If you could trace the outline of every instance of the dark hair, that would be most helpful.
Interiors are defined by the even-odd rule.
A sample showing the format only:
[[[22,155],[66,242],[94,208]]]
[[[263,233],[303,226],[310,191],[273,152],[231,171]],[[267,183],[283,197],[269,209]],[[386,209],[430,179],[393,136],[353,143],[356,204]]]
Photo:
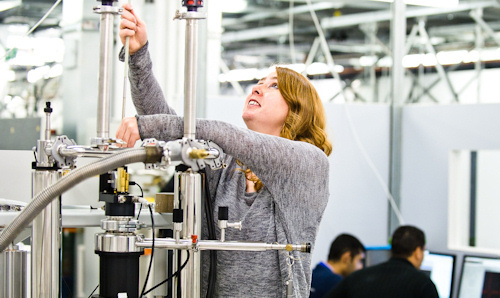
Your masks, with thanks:
[[[328,260],[339,261],[342,255],[346,252],[351,252],[351,258],[353,258],[357,255],[365,251],[363,244],[355,237],[351,235],[347,234],[341,234],[335,238],[331,245],[330,250],[328,257]]]
[[[425,243],[425,236],[423,231],[413,226],[399,226],[394,232],[392,236],[391,251],[392,256],[400,258],[406,258],[410,256],[418,247],[424,249]]]

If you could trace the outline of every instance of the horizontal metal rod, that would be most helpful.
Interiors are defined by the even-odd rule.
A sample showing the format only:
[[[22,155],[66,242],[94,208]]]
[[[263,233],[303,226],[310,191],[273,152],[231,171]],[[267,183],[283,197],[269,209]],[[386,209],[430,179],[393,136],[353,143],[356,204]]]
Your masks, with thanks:
[[[66,146],[68,147],[61,146],[58,150],[59,154],[64,157],[103,157],[107,156],[111,154],[117,153],[123,150],[124,149],[107,151],[96,150],[96,149],[91,147],[73,146]]]
[[[175,239],[159,239],[155,238],[155,248],[182,249],[190,249],[192,248],[200,250],[214,250],[237,251],[256,251],[279,250],[285,250],[289,251],[293,250],[305,252],[310,252],[310,244],[278,244],[258,242],[247,242],[225,241],[225,242],[214,240],[200,240],[194,246],[191,239],[181,239],[178,244]],[[152,247],[152,239],[151,238],[136,242],[136,246],[143,247]]]

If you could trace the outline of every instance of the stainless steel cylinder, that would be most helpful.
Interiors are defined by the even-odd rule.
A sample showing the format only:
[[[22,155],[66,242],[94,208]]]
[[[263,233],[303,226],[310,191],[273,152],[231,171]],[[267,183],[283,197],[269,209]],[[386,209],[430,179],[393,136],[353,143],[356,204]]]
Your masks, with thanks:
[[[97,138],[108,139],[109,134],[110,107],[112,84],[112,69],[113,49],[113,28],[114,10],[110,7],[105,6],[101,7],[100,30],[100,47],[99,66],[98,89],[97,123]]]
[[[193,235],[201,237],[201,216],[203,208],[201,202],[201,193],[202,187],[200,174],[191,172],[183,172],[181,173],[176,173],[174,186],[175,190],[174,203],[174,208],[182,208],[184,215],[183,227],[181,233],[181,239],[190,240]],[[200,297],[201,277],[200,254],[191,250],[189,260],[185,268],[181,271],[180,278],[182,292],[180,297]],[[175,264],[178,259],[174,253],[174,273],[184,263],[187,257],[187,252],[183,250],[175,252],[181,255],[179,263]],[[176,288],[174,285],[174,297],[177,297]],[[177,278],[174,283],[179,281]]]
[[[135,245],[137,237],[134,233],[104,233],[100,234],[95,234],[95,251],[102,252],[126,253],[131,252],[142,252],[144,248],[140,248]]]
[[[31,269],[32,274],[31,285],[31,289],[32,297],[59,297],[61,272],[60,261],[61,256],[60,252],[61,248],[61,221],[60,198],[51,202],[35,219],[32,226]],[[48,171],[36,170],[32,176],[32,195],[33,197],[48,186],[56,182],[60,177],[60,173],[56,171]]]
[[[198,28],[197,24],[199,20],[187,18],[186,21],[185,57],[185,65],[184,104],[184,137],[191,139],[195,139],[196,127],[196,104],[197,70],[197,43],[198,37],[197,32]]]
[[[0,271],[2,273],[0,277],[0,297],[19,298],[23,298],[28,297],[27,288],[27,252],[18,250],[16,246],[12,249],[8,249],[0,254]]]
[[[48,141],[51,139],[51,122],[50,113],[46,113],[46,119],[45,136],[45,140]]]

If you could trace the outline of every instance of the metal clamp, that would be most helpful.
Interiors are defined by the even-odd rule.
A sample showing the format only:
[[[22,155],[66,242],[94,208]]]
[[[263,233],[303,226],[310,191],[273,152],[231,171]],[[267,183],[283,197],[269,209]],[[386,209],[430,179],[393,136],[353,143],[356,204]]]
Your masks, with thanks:
[[[72,146],[77,144],[73,141],[75,140],[70,139],[66,136],[62,135],[64,136],[58,136],[54,141],[50,149],[50,154],[56,162],[57,164],[60,168],[69,167],[73,167],[75,160],[76,156],[64,156],[60,154],[60,149],[65,148],[68,146]]]
[[[109,218],[101,220],[101,227],[102,229],[107,231],[108,232],[125,232],[123,233],[133,232],[137,231],[137,230],[145,227],[145,224],[141,223],[137,220],[132,218],[124,217],[123,218],[119,218],[117,219],[113,218]]]
[[[194,140],[186,138],[183,138],[178,140],[166,142],[153,139],[145,139],[142,146],[147,148],[151,146],[151,150],[158,150],[158,148],[162,148],[163,152],[163,157],[161,161],[146,163],[146,168],[149,169],[161,168],[170,165],[176,165],[181,163],[189,167],[194,171],[198,171],[208,166],[213,170],[224,168],[226,165],[222,162],[223,153],[222,149],[212,141],[198,140]]]
[[[173,20],[192,19],[205,19],[207,16],[207,14],[203,12],[191,11],[183,12],[179,12],[181,11],[177,10],[173,19]]]
[[[123,10],[123,8],[116,6],[102,5],[104,6],[99,6],[93,7],[93,12],[99,14],[109,13],[116,14],[121,14]]]

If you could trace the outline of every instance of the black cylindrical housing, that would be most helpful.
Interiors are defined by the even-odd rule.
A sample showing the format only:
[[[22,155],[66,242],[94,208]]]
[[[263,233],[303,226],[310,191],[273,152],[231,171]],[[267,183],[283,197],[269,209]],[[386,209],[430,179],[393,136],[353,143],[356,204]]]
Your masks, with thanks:
[[[173,222],[176,223],[182,223],[183,221],[183,210],[181,209],[173,209]]]
[[[220,220],[228,220],[228,207],[226,206],[221,206],[219,207],[218,218]]]
[[[133,203],[110,203],[106,202],[105,207],[105,215],[108,216],[129,216],[134,217],[135,215],[135,204]]]
[[[126,292],[128,298],[139,298],[139,258],[142,252],[117,253],[103,252],[95,251],[100,257],[99,295],[99,297],[106,298],[115,298],[119,295],[117,294]]]
[[[96,1],[101,2],[102,5],[107,6],[112,6],[114,1],[115,2],[118,0],[98,0]]]

